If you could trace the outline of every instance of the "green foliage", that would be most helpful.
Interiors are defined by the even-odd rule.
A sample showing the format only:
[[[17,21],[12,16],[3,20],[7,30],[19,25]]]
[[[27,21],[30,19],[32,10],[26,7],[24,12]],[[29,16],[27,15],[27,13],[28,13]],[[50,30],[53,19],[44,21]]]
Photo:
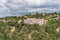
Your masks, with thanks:
[[[60,40],[60,29],[59,32],[55,30],[58,28],[60,28],[60,19],[58,20],[54,19],[58,16],[54,16],[54,15],[58,15],[60,16],[60,14],[59,14],[60,12],[58,14],[57,12],[53,13],[45,13],[43,16],[43,13],[40,13],[36,12],[36,14],[32,14],[30,13],[24,16],[26,16],[30,18],[38,18],[36,19],[41,18],[43,18],[47,20],[48,21],[46,25],[41,25],[41,26],[37,24],[28,25],[24,23],[24,19],[26,19],[26,17],[22,16],[14,16],[2,18],[0,18],[0,40]],[[12,33],[11,31],[11,27],[15,27],[14,31]],[[19,25],[18,20],[22,20]],[[5,20],[5,22],[1,21],[4,20]]]

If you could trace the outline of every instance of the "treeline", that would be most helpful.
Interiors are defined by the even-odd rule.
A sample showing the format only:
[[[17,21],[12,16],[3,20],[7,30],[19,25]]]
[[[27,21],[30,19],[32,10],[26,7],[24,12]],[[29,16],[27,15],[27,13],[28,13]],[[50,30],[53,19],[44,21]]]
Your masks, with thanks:
[[[56,13],[40,13],[36,12],[36,14],[32,14],[30,13],[23,16],[9,16],[11,17],[0,18],[0,40],[60,40],[60,18],[59,20],[60,16],[60,13],[54,12]],[[36,19],[41,18],[43,18],[49,21],[47,23],[46,25],[39,26],[41,25],[36,24],[28,25],[24,23],[24,19],[26,19],[27,18],[38,18]],[[19,24],[18,21],[20,20],[22,20]],[[55,19],[56,18],[58,19]],[[3,21],[2,22],[2,20],[3,20]]]

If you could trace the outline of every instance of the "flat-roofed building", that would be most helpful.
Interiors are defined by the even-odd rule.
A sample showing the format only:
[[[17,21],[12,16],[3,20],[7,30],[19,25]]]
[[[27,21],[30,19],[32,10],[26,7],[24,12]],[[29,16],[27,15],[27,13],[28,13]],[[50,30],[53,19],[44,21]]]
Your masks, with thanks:
[[[43,19],[39,19],[33,18],[28,18],[24,20],[25,24],[37,24],[41,25],[46,24],[47,21]]]
[[[36,22],[36,18],[28,18],[24,20],[25,24],[34,24]]]
[[[46,24],[47,21],[43,19],[38,19],[37,18],[36,23],[40,25]]]

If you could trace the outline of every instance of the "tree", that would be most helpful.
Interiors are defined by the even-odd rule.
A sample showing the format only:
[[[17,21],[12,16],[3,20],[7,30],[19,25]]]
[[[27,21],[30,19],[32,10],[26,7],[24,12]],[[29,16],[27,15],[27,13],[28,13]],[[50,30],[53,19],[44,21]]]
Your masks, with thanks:
[[[25,26],[23,25],[25,24],[23,18],[20,24],[21,26]]]

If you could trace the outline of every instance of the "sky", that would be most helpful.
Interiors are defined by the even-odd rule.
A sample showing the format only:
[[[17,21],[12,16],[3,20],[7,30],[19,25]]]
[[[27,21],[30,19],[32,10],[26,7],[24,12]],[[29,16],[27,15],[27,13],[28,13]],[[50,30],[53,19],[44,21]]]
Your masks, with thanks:
[[[60,12],[60,0],[0,0],[0,17],[11,16],[18,16],[23,15],[30,12],[32,13],[33,12]]]

